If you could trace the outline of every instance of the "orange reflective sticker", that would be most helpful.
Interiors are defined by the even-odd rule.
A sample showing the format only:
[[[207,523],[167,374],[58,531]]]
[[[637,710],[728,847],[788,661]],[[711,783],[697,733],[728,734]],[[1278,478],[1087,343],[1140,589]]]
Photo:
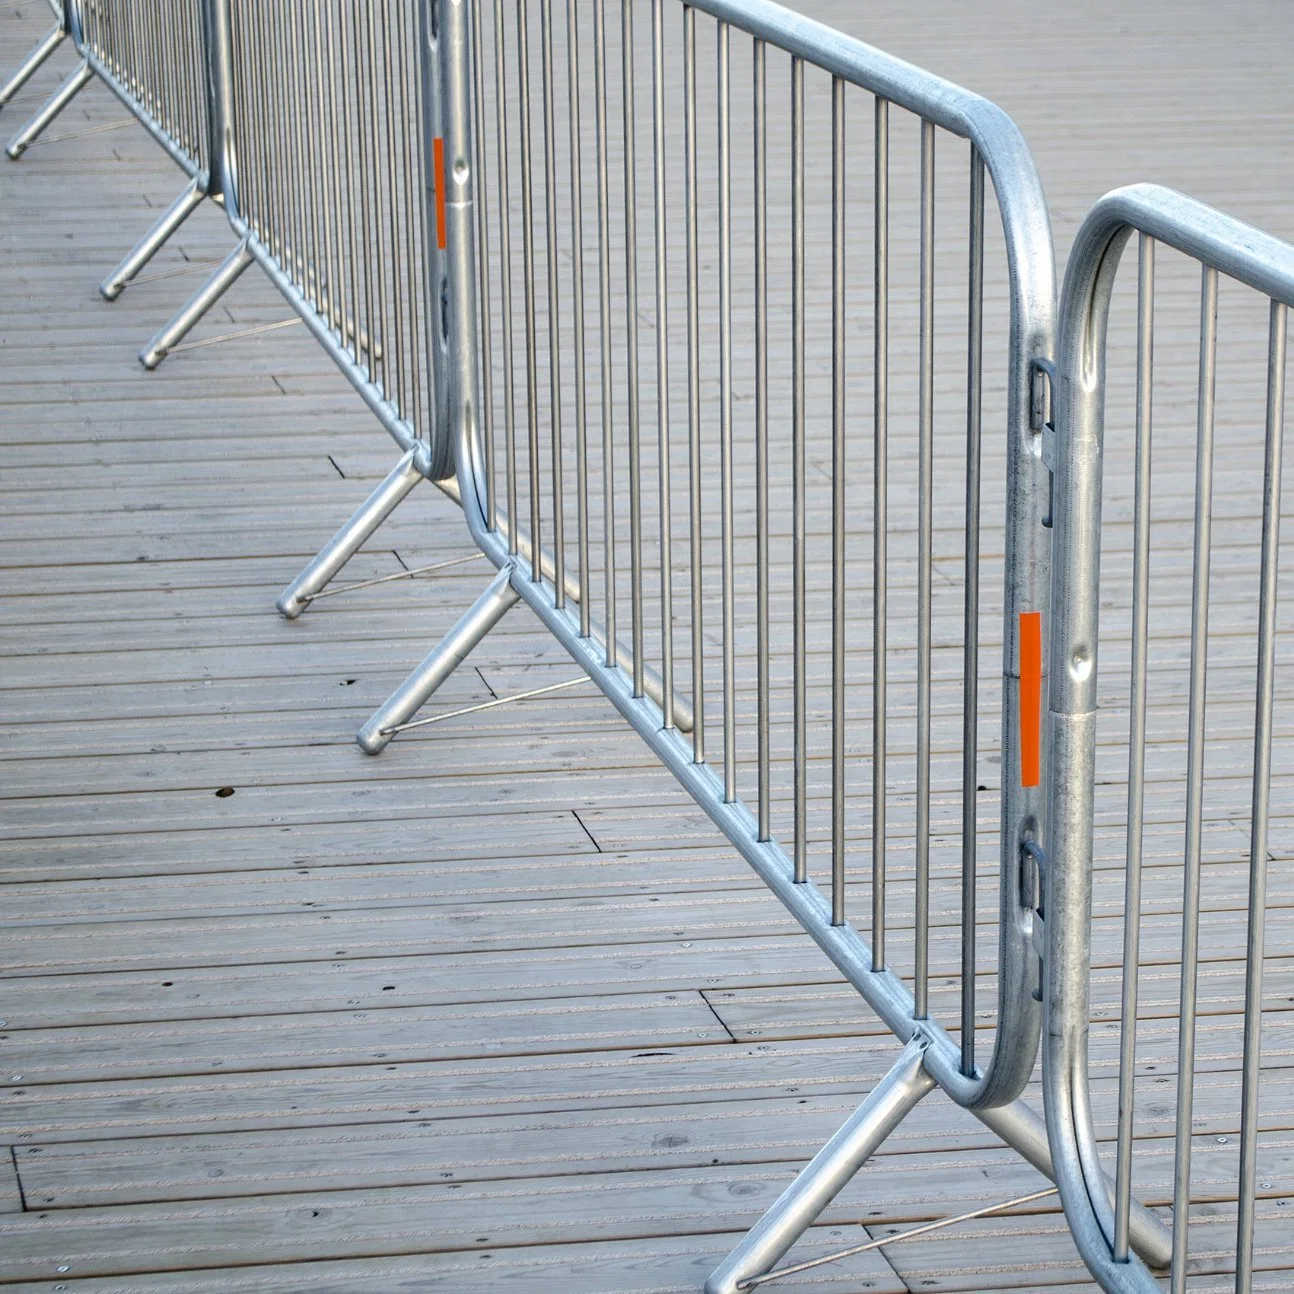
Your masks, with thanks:
[[[445,250],[447,241],[446,232],[446,210],[445,189],[447,183],[445,173],[444,141],[442,137],[436,137],[433,142],[437,243],[439,250]]]
[[[1021,784],[1025,787],[1037,787],[1040,781],[1041,694],[1042,690],[1042,633],[1040,612],[1028,612],[1019,614],[1019,711],[1021,766]]]

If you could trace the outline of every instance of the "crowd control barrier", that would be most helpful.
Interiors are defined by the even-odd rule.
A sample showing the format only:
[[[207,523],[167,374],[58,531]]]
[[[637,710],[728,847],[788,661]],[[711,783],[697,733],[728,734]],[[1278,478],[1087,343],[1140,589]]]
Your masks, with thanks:
[[[1049,1137],[1067,1218],[1086,1263],[1107,1291],[1154,1291],[1160,1285],[1128,1245],[1134,1188],[1171,1198],[1173,1225],[1170,1289],[1183,1292],[1190,1276],[1233,1273],[1236,1291],[1250,1290],[1257,1252],[1288,1230],[1283,1152],[1260,1108],[1282,449],[1288,310],[1294,302],[1294,248],[1171,190],[1141,184],[1109,194],[1089,214],[1071,252],[1063,294],[1056,431],[1045,456],[1055,472],[1055,566],[1052,622],[1045,935],[1047,1017],[1044,1069]],[[1201,270],[1193,496],[1174,536],[1153,555],[1157,567],[1181,570],[1191,532],[1188,613],[1151,596],[1156,244],[1185,253]],[[1124,916],[1119,1038],[1117,1104],[1114,1193],[1102,1181],[1089,1058],[1094,821],[1099,813],[1126,820]],[[1102,585],[1102,497],[1107,388],[1107,325],[1121,254],[1134,233],[1139,245],[1135,393],[1112,419],[1120,434],[1135,438],[1131,572]],[[1243,408],[1217,438],[1220,275],[1266,297],[1268,342],[1265,367],[1225,389]],[[1145,1024],[1139,1029],[1138,986],[1156,960],[1180,959],[1175,1057],[1162,1064],[1177,1086],[1172,1124],[1138,1088],[1147,1074]],[[1219,818],[1248,835],[1248,882],[1238,893],[1243,918],[1201,938],[1201,899],[1218,868],[1207,856]],[[1145,856],[1169,847],[1181,861],[1179,941],[1142,953],[1142,930],[1164,906],[1163,885],[1144,903]],[[1215,442],[1225,467],[1245,462],[1243,498],[1263,500],[1260,533],[1238,530],[1234,507],[1214,503]],[[1195,1098],[1199,1071],[1228,1053],[1243,1058],[1235,1102],[1211,1094],[1204,1137]],[[1160,1182],[1155,1158],[1133,1159],[1138,1110],[1172,1139],[1172,1180]],[[1211,569],[1223,560],[1225,607],[1247,670],[1210,635]],[[1116,658],[1130,637],[1129,666],[1097,695],[1101,621],[1117,615]],[[1218,971],[1200,981],[1205,946],[1210,960],[1241,957],[1234,988],[1210,988]],[[1156,742],[1185,742],[1184,763],[1147,768],[1148,725]],[[1214,550],[1215,521],[1234,553],[1240,534],[1257,561],[1251,572]],[[1168,679],[1170,706],[1149,673],[1151,654]],[[1155,458],[1156,476],[1171,476],[1174,465],[1162,446]],[[1172,423],[1184,401],[1176,400],[1157,420]],[[1207,723],[1209,699],[1228,719]],[[1233,596],[1237,580],[1245,580],[1242,607]],[[1243,998],[1241,1018],[1222,1013]],[[1166,846],[1161,840],[1165,817],[1173,828]],[[1191,1173],[1204,1160],[1205,1182]]]
[[[707,1281],[708,1294],[737,1294],[857,1251],[786,1263],[786,1254],[880,1144],[937,1087],[1055,1182],[1080,1254],[1106,1291],[1184,1290],[1197,1274],[1250,1290],[1288,1193],[1263,1113],[1266,918],[1271,847],[1281,458],[1293,248],[1179,194],[1149,185],[1115,191],[1092,209],[1071,253],[1059,312],[1048,213],[1029,150],[1009,117],[986,100],[765,0],[427,0],[416,6],[324,0],[293,13],[253,0],[182,0],[161,10],[122,0],[66,0],[54,29],[0,94],[0,106],[69,37],[82,64],[10,149],[19,155],[90,76],[102,76],[192,177],[189,190],[103,288],[113,297],[206,194],[220,200],[238,241],[222,267],[140,357],[156,365],[251,263],[259,263],[404,452],[389,476],[278,600],[284,616],[299,616],[415,484],[429,478],[462,507],[472,539],[497,570],[478,600],[357,734],[367,754],[383,750],[511,607],[526,603],[897,1037],[894,1067]],[[1157,244],[1184,254],[1202,275],[1192,492],[1151,510]],[[1214,496],[1221,276],[1259,294],[1268,339],[1263,400],[1221,424],[1233,499],[1264,499],[1256,545]],[[1174,1062],[1146,1064],[1143,981],[1163,961],[1181,967],[1173,1003],[1154,1003],[1175,1043]],[[1123,247],[1138,235],[1137,326],[1107,363],[1107,329]],[[1235,844],[1209,849],[1241,824],[1249,846],[1244,898],[1202,933],[1202,896],[1238,868]],[[1107,386],[1125,376],[1130,472],[1105,472]],[[1242,1058],[1234,1110],[1196,1104],[1199,1075],[1232,1053]],[[1230,655],[1210,679],[1210,573],[1223,560]],[[1102,496],[1123,486],[1131,555],[1109,541]],[[1093,966],[1093,920],[1122,921],[1118,962]],[[1044,1116],[1021,1099],[1042,1051]],[[1132,1153],[1139,1127],[1173,1149],[1170,1175],[1163,1154]],[[1138,1096],[1147,1082],[1177,1083],[1173,1109]],[[1094,992],[1108,1029],[1093,1055]],[[1112,1129],[1113,1174],[1104,1171],[1101,1138]],[[1206,936],[1230,949],[1204,967]],[[1174,480],[1171,444],[1155,471]],[[1144,1203],[1171,1207],[1171,1231]]]
[[[417,483],[431,476],[454,498],[451,463],[434,458],[426,428],[432,417],[423,210],[422,88],[418,8],[331,0],[295,11],[250,0],[180,0],[164,6],[133,0],[61,0],[54,29],[0,92],[1,107],[69,37],[81,58],[74,74],[9,145],[9,155],[18,159],[94,74],[101,77],[191,178],[187,188],[100,287],[105,299],[116,300],[206,196],[215,199],[225,211],[238,241],[210,278],[140,352],[140,362],[150,370],[185,344],[188,334],[251,264],[259,264],[398,444],[403,454],[382,484],[281,595],[277,606],[287,618],[297,618]],[[296,318],[229,334],[240,336],[297,323]]]
[[[991,103],[770,3],[643,4],[502,4],[433,4],[427,138],[444,253],[435,257],[437,433],[452,438],[461,500],[472,536],[499,571],[474,609],[359,735],[374,749],[512,604],[527,603],[904,1044],[892,1071],[709,1280],[712,1294],[758,1285],[903,1116],[938,1085],[1045,1172],[1052,1172],[1042,1121],[1019,1098],[1035,1064],[1041,1012],[1031,898],[1019,860],[1040,837],[1042,672],[1037,624],[1048,590],[1047,475],[1041,460],[1041,376],[1051,362],[1055,286],[1047,211],[1030,155],[1012,122]],[[955,666],[940,673],[941,709],[953,674],[960,809],[959,918],[933,921],[930,906],[935,627],[943,661],[950,653],[932,588],[938,468],[953,471],[958,582]],[[996,1035],[990,1056],[976,1052],[980,644],[1000,642],[998,746],[1002,756],[997,878]],[[935,149],[940,137],[962,150],[964,243],[955,430],[936,336]],[[900,380],[895,342],[892,118],[911,113],[916,179],[916,342]],[[980,576],[982,406],[987,364],[1003,386],[1000,416],[988,429],[1004,471],[1003,557],[992,591]],[[909,832],[894,841],[895,679],[886,666],[902,641],[914,713],[902,737],[916,789]],[[986,355],[984,328],[986,198],[992,193],[1004,233],[1005,323]],[[902,471],[915,588],[897,588],[890,481]],[[868,175],[869,247],[861,252],[848,224],[849,175]],[[805,161],[814,146],[829,149],[830,186],[808,211]],[[852,352],[846,298],[851,285],[871,310],[870,343]],[[1134,1238],[1155,1262],[1165,1258],[1165,1235],[1149,1214],[1134,1214]],[[932,1000],[931,964],[958,983],[948,1032]],[[771,181],[768,138],[776,120],[790,122],[782,171]],[[866,826],[854,812],[861,752],[871,752]],[[866,406],[851,405],[848,372],[871,369]],[[860,149],[846,135],[861,106],[869,128]],[[675,697],[689,700],[691,734],[674,721]],[[861,490],[851,469],[865,455],[873,479]],[[750,233],[739,273],[733,230]],[[979,614],[986,598],[1001,606],[991,628]],[[647,693],[648,666],[660,679],[660,700]],[[890,891],[903,878],[904,920]],[[870,853],[865,887],[854,859]]]
[[[190,178],[188,185],[143,238],[99,287],[104,299],[115,300],[207,196],[228,205],[236,202],[232,165],[222,124],[228,108],[228,87],[212,77],[211,48],[224,41],[221,0],[178,0],[165,6],[142,4],[137,0],[61,0],[56,27],[0,92],[1,107],[68,38],[79,54],[78,66],[60,88],[7,145],[8,157],[18,160],[91,79],[100,78]]]

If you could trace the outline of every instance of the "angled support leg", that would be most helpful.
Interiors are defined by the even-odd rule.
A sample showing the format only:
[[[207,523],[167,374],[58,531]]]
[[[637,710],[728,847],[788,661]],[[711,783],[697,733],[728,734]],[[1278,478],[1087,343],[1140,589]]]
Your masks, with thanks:
[[[706,1282],[704,1294],[735,1294],[748,1287],[746,1283],[769,1272],[805,1232],[904,1118],[937,1085],[922,1066],[926,1042],[918,1036],[909,1042],[895,1064],[859,1108],[804,1169]]]
[[[115,301],[130,283],[204,199],[206,193],[195,178],[167,209],[141,241],[100,285],[100,293],[108,301]]]
[[[139,356],[140,363],[150,371],[156,369],[168,353],[175,348],[199,321],[255,260],[245,239],[232,251],[213,276],[182,309],[176,317],[157,334]]]
[[[87,61],[82,61],[77,68],[47,102],[10,142],[6,150],[10,159],[17,160],[92,78],[94,74]]]
[[[276,603],[278,611],[290,621],[299,617],[313,599],[322,591],[416,485],[425,478],[419,462],[419,446],[408,451],[356,512],[283,592]]]
[[[61,24],[53,29],[34,49],[5,85],[0,88],[0,108],[7,104],[53,54],[67,35]]]
[[[362,750],[371,755],[379,754],[389,743],[398,727],[408,721],[520,598],[510,584],[515,569],[509,564],[501,568],[488,587],[439,644],[361,728],[356,739]]]

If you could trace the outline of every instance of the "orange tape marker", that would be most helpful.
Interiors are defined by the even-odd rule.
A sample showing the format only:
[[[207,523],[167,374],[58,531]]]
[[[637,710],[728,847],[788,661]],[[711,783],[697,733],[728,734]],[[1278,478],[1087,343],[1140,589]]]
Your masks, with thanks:
[[[1021,766],[1021,783],[1023,787],[1037,787],[1040,783],[1040,750],[1042,671],[1042,629],[1040,611],[1019,614],[1019,707]]]
[[[447,241],[446,232],[446,217],[445,188],[447,183],[445,172],[444,141],[442,137],[436,137],[433,142],[435,202],[436,208],[437,243],[440,250],[445,250]]]

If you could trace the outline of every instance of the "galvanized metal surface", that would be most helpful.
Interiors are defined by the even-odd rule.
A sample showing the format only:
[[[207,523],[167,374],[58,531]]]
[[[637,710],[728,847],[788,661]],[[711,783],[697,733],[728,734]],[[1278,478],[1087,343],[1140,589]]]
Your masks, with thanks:
[[[638,1276],[626,1276],[618,1274],[610,1268],[604,1266],[600,1272],[597,1268],[597,1259],[591,1256],[587,1259],[588,1265],[581,1267],[580,1264],[587,1261],[568,1249],[558,1256],[556,1249],[548,1249],[547,1254],[558,1262],[573,1263],[576,1274],[572,1281],[566,1269],[559,1269],[552,1266],[542,1266],[529,1269],[531,1282],[538,1280],[541,1288],[545,1279],[553,1279],[555,1271],[561,1270],[557,1279],[561,1280],[564,1286],[572,1287],[581,1281],[586,1288],[600,1288],[621,1287],[635,1278],[641,1284],[641,1263],[648,1263],[652,1265],[653,1277],[648,1279],[669,1280],[668,1276],[655,1277],[656,1272],[670,1269],[671,1264],[685,1264],[690,1261],[685,1255],[686,1245],[682,1245],[676,1254],[666,1256],[660,1248],[652,1249],[639,1249],[644,1256],[637,1259],[640,1265]],[[948,1273],[960,1263],[964,1266],[979,1264],[981,1271],[997,1262],[1000,1274],[991,1276],[981,1275],[978,1288],[1002,1288],[1004,1283],[1010,1280],[1023,1281],[1030,1287],[1035,1287],[1043,1280],[1051,1277],[1039,1277],[1036,1272],[1039,1265],[1046,1269],[1046,1258],[1041,1258],[1037,1263],[1029,1265],[1024,1272],[1013,1277],[1001,1270],[1004,1266],[1000,1259],[1003,1243],[1002,1237],[994,1238],[994,1232],[1000,1231],[1002,1223],[992,1223],[979,1242],[959,1237],[951,1241],[944,1252],[952,1254],[951,1267],[944,1268]],[[401,1270],[399,1261],[375,1259],[359,1260],[349,1266],[328,1271],[324,1267],[310,1268],[311,1277],[321,1289],[329,1279],[344,1289],[348,1280],[353,1284],[368,1279],[381,1281],[384,1277],[373,1273],[384,1272],[397,1272]],[[252,1282],[253,1288],[258,1280],[267,1283],[277,1280],[285,1280],[290,1284],[292,1279],[300,1280],[302,1271],[307,1269],[297,1267],[290,1271],[283,1270],[278,1274],[263,1268],[241,1277],[234,1276],[228,1271],[217,1274],[202,1275],[198,1273],[190,1273],[183,1277],[159,1277],[153,1278],[155,1282],[163,1282],[169,1278],[173,1283],[178,1279],[187,1288],[200,1287],[201,1281],[216,1282],[213,1288],[229,1288],[228,1284],[220,1285],[220,1281],[240,1280],[244,1282]],[[794,1021],[793,1027],[799,1035],[803,1036],[806,1030],[806,1022],[812,1018],[803,1004],[798,1007],[792,1006],[785,1008],[785,1015],[788,1021]],[[326,375],[309,367],[309,351],[294,352],[291,363],[302,375],[308,372],[316,374],[314,381],[326,381]],[[453,1275],[441,1278],[465,1282],[464,1287],[469,1288],[471,1282],[481,1279],[473,1274],[470,1264],[465,1261],[453,1267]],[[1211,889],[1206,887],[1204,903],[1206,912],[1215,910],[1214,906],[1223,900],[1226,890],[1215,887]],[[919,1259],[905,1260],[901,1255],[901,1251],[896,1249],[891,1261],[899,1264],[901,1268],[908,1271],[913,1282],[917,1282],[922,1274],[919,1267],[908,1267],[904,1265],[909,1262],[918,1263]],[[893,1172],[899,1167],[897,1155],[884,1158],[878,1168],[880,1182],[885,1180],[885,1170]],[[200,1233],[204,1224],[192,1218],[183,1220],[176,1216],[176,1226],[187,1226],[192,1232]],[[348,1227],[344,1227],[343,1243],[350,1242],[356,1250],[363,1243],[355,1232]],[[1207,1091],[1213,1093],[1212,1099],[1216,1102],[1220,1094],[1227,1086],[1225,1076],[1218,1081],[1207,1087]],[[405,1271],[407,1278],[417,1279],[417,1260],[405,1260]],[[629,1240],[627,1248],[623,1243],[617,1252],[631,1263],[635,1260],[630,1256],[635,1242]],[[1019,1187],[1007,1184],[1002,1182],[1001,1198],[1007,1198],[1018,1192]],[[1034,1239],[1032,1252],[1037,1251],[1045,1252],[1047,1241],[1039,1236]],[[922,1184],[927,1186],[936,1181],[936,1176],[930,1172],[929,1161],[925,1166],[925,1174]],[[893,1278],[878,1269],[868,1269],[870,1278],[873,1273],[880,1282]],[[755,1141],[762,1137],[758,1130],[761,1125],[761,1119],[757,1116],[751,1124]],[[253,1242],[252,1252],[263,1255],[270,1252],[261,1242]],[[389,1216],[392,1225],[396,1225],[400,1212],[400,1206],[383,1217]],[[435,1260],[423,1260],[431,1262],[430,1266],[423,1265],[424,1279],[429,1279],[425,1273],[440,1270],[435,1267]],[[209,1192],[217,1188],[210,1184],[214,1179],[208,1178],[206,1183],[199,1188],[203,1191]],[[413,652],[418,635],[414,634],[405,649]],[[678,1278],[674,1282],[684,1288],[693,1288],[687,1282],[686,1278]],[[693,1263],[698,1272],[705,1270],[700,1264],[705,1261],[703,1249],[701,1259]],[[29,1174],[34,1171],[34,1165],[38,1158],[33,1156],[25,1171]],[[1146,1064],[1156,1063],[1156,1055],[1153,1051],[1149,1058],[1142,1054]],[[1279,1262],[1279,1253],[1275,1255],[1268,1254],[1266,1262]],[[859,897],[865,909],[869,898],[865,891]],[[1230,1130],[1224,1123],[1218,1125],[1222,1130],[1218,1135],[1226,1135]],[[235,799],[218,802],[237,806],[241,801]],[[209,1257],[217,1252],[216,1248],[208,1246],[205,1251]],[[855,1284],[859,1283],[856,1270],[852,1277],[846,1277],[846,1285],[851,1278]],[[1276,1280],[1279,1288],[1280,1272],[1274,1272],[1270,1279]],[[552,1153],[552,1133],[548,1137],[548,1154]],[[143,1224],[145,1214],[137,1212],[134,1216]],[[285,682],[280,689],[280,695],[286,695],[288,686]],[[349,648],[343,648],[343,651],[355,651],[358,645],[353,642]],[[711,1245],[709,1252],[712,1256],[721,1246]],[[973,1237],[982,1234],[972,1227],[969,1234]],[[150,975],[146,970],[143,978],[148,979],[156,979],[157,975]],[[105,1254],[109,1252],[110,1246],[100,1246],[100,1250]],[[145,1063],[141,1055],[134,1063],[139,1066]],[[973,1277],[962,1280],[962,1284],[965,1288],[969,1280],[973,1285]],[[282,982],[283,972],[281,968],[275,980]],[[1064,1271],[1063,1266],[1051,1269],[1055,1274]],[[977,1243],[979,1247],[973,1251],[980,1257],[972,1257],[972,1246]],[[362,434],[355,442],[359,446],[364,444]],[[446,609],[457,599],[449,599],[445,604]],[[453,617],[452,613],[445,617],[444,623],[448,623]],[[358,1161],[347,1161],[359,1164],[363,1164],[363,1153]],[[390,1244],[390,1240],[378,1240],[378,1244]],[[949,1202],[949,1207],[952,1211],[959,1206]],[[510,642],[509,638],[500,639],[502,645]],[[1117,1000],[1117,990],[1113,1000],[1107,996],[1104,1001]],[[181,950],[176,948],[177,957],[183,957]],[[675,1229],[681,1229],[682,1224],[674,1222]],[[124,1165],[125,1158],[113,1160]],[[281,1157],[284,1152],[280,1149],[274,1153]],[[162,826],[164,819],[157,819],[157,825]],[[1097,1002],[1093,1009],[1104,1009]],[[1148,1009],[1156,1009],[1152,1000]],[[331,467],[324,462],[325,469],[332,471]],[[892,43],[887,40],[878,40],[878,43]],[[1221,1109],[1220,1104],[1207,1107]],[[701,1124],[693,1124],[692,1130],[698,1128]],[[83,1163],[88,1161],[77,1159],[73,1162]],[[810,957],[806,964],[815,964]],[[788,1156],[793,1160],[797,1155],[793,1153]],[[165,962],[158,960],[158,967],[162,966]],[[417,940],[417,934],[411,934],[411,938]],[[168,978],[176,972],[162,972],[168,974]],[[659,820],[661,816],[658,812],[654,817]],[[203,794],[210,796],[209,788]],[[406,1204],[403,1208],[417,1207]],[[387,1225],[386,1221],[378,1223],[382,1226]],[[102,630],[98,630],[99,636],[102,639]],[[370,1215],[378,1222],[377,1215]],[[1076,1279],[1070,1268],[1071,1278]],[[179,482],[183,486],[183,479],[182,475]],[[142,988],[145,979],[140,979]],[[1226,990],[1224,985],[1221,990],[1225,994]],[[129,1126],[120,1123],[114,1126]],[[358,1171],[356,1167],[347,1171]],[[145,1174],[152,1170],[145,1168]],[[597,1187],[590,1180],[590,1186]],[[555,1233],[549,1233],[550,1240]],[[1212,1117],[1206,1112],[1205,1118]],[[1154,1092],[1153,1087],[1149,1087],[1149,1091]],[[682,1270],[681,1266],[672,1270]],[[622,1273],[625,1269],[615,1269]],[[133,1116],[125,1115],[126,1120]],[[477,1204],[478,1211],[482,1205]],[[151,1162],[146,1159],[140,1162]],[[605,1194],[605,1183],[602,1188]],[[537,1197],[526,1197],[532,1200]],[[895,1269],[889,1268],[889,1273]],[[950,1279],[946,1274],[944,1279]],[[508,1206],[500,1205],[503,1209]],[[71,632],[71,625],[67,632]],[[49,991],[53,991],[52,984]],[[567,781],[571,780],[568,774]],[[138,888],[137,883],[133,888]]]

